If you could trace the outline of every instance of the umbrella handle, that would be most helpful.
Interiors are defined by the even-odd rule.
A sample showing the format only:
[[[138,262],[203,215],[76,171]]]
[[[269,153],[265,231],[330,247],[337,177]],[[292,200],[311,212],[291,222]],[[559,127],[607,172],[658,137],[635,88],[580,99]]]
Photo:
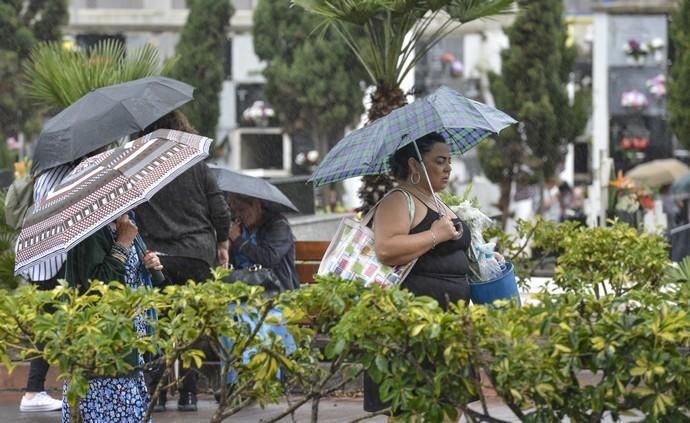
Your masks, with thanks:
[[[444,216],[444,209],[440,205],[438,197],[434,192],[433,188],[430,181],[426,167],[424,164],[422,156],[420,151],[415,140],[411,143],[413,144],[417,154],[426,180],[428,184],[434,200],[437,211],[440,216]]]
[[[156,286],[160,286],[164,283],[166,279],[164,275],[161,270],[151,269],[149,269],[150,274],[151,272],[152,279],[155,285]]]

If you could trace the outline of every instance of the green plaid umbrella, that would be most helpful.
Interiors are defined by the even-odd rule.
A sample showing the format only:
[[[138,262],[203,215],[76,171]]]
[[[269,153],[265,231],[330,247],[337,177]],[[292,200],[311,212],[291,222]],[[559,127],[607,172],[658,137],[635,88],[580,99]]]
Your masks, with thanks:
[[[469,150],[491,134],[499,132],[516,121],[508,115],[492,107],[466,98],[447,87],[441,87],[430,95],[398,109],[369,125],[351,132],[334,146],[318,166],[309,180],[317,186],[357,176],[380,174],[388,172],[388,159],[396,151],[413,141],[432,132],[440,133],[449,145],[452,154],[461,154]]]

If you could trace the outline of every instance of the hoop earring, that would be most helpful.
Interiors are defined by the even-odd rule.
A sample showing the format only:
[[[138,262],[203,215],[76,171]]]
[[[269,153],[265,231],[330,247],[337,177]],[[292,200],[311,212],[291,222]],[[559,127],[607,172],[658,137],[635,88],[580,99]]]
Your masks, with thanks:
[[[418,173],[412,173],[410,176],[410,182],[411,184],[416,185],[420,182],[421,178],[421,175]],[[417,176],[416,180],[415,180],[414,176]]]

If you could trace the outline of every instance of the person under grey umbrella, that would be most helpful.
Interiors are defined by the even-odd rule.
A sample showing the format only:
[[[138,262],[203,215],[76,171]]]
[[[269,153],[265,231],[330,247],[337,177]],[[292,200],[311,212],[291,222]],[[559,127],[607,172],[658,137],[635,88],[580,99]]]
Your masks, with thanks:
[[[295,238],[288,221],[282,214],[271,207],[271,202],[254,197],[230,192],[228,196],[228,203],[233,214],[234,218],[229,231],[230,246],[229,251],[230,261],[234,268],[243,269],[258,265],[262,267],[271,269],[281,284],[282,290],[286,290],[299,288],[299,282],[295,268]]]
[[[274,185],[264,179],[242,174],[221,166],[215,165],[208,165],[217,181],[219,187],[223,192],[242,195],[256,198],[263,201],[265,207],[271,210],[282,213],[299,213],[299,209],[295,206],[289,198]]]
[[[167,283],[176,284],[184,284],[190,279],[199,282],[205,281],[211,277],[211,268],[219,265],[224,267],[228,262],[228,234],[230,223],[230,215],[223,194],[205,163],[200,162],[176,178],[148,201],[136,209],[136,215],[142,237],[150,248],[165,254],[160,257]],[[180,376],[182,383],[180,389],[177,407],[179,411],[197,411],[197,372],[193,369],[181,369]],[[163,128],[181,130],[185,132],[197,133],[181,111],[177,110],[164,116],[142,131],[139,136]],[[153,411],[164,411],[167,398],[166,392],[162,391]],[[158,369],[151,377],[150,387],[156,386],[160,378],[163,369]]]

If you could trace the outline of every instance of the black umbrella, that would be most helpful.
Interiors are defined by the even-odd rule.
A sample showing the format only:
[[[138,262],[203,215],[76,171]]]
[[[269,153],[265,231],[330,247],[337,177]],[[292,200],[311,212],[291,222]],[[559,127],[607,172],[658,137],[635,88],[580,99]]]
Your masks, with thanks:
[[[221,190],[230,193],[239,194],[256,198],[264,201],[267,208],[280,212],[299,212],[296,206],[275,186],[269,182],[263,179],[239,173],[223,167],[215,165],[208,165],[217,180],[218,185]]]
[[[46,170],[78,159],[122,137],[144,129],[159,118],[192,100],[194,87],[187,84],[167,77],[154,76],[96,89],[90,92],[49,120],[45,125],[37,141],[33,154],[32,174],[37,175]]]

